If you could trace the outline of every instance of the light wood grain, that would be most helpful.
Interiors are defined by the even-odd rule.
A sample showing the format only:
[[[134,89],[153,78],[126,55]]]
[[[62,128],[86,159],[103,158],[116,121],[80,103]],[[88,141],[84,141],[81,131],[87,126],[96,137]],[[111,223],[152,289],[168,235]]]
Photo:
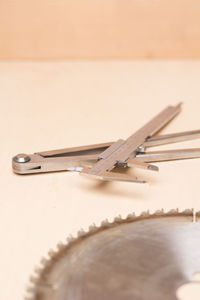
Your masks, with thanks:
[[[200,58],[200,2],[197,0],[148,0],[108,0],[87,0],[83,1],[79,0],[37,0],[33,1],[21,0],[0,0],[0,58],[32,58],[36,59],[61,58],[161,58]]]

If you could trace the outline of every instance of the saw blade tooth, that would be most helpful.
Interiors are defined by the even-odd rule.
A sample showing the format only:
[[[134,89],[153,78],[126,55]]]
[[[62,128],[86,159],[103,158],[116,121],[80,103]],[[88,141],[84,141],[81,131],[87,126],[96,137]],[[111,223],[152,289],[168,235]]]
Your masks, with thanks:
[[[197,222],[199,222],[200,216],[200,211],[195,211],[194,214],[195,212],[195,217]]]
[[[176,209],[172,209],[166,212],[167,215],[175,215],[179,213],[179,209],[177,207]]]
[[[56,246],[58,250],[60,250],[64,249],[66,245],[62,242],[60,241],[59,241]]]
[[[31,275],[29,281],[30,279],[30,282],[34,284],[38,282],[39,280],[39,278],[35,276]]]
[[[135,218],[136,218],[136,216],[135,212],[128,214],[126,218],[126,220],[131,220]]]
[[[27,293],[31,293],[31,294],[35,292],[36,290],[36,286],[34,285],[32,286],[28,286],[27,289]]]
[[[140,216],[143,217],[151,215],[150,214],[149,210],[141,212]]]
[[[159,215],[157,216],[161,215],[164,215],[165,214],[164,209],[159,209],[161,210],[157,210],[152,214],[155,215]]]
[[[66,239],[67,242],[69,243],[73,242],[76,238],[71,235],[69,235]]]
[[[122,221],[122,219],[121,215],[118,215],[118,216],[114,218],[114,222],[117,223]]]
[[[193,216],[194,210],[193,208],[190,209],[185,209],[182,211],[181,212],[182,214],[191,216],[192,214]]]
[[[42,266],[46,267],[49,261],[47,258],[43,257],[42,257],[40,262]]]
[[[38,266],[36,266],[34,270],[34,273],[38,275],[40,275],[43,270],[44,269]]]
[[[57,290],[57,285],[55,284],[49,283],[44,281],[40,281],[35,287],[35,291],[43,291],[47,290],[52,292],[53,291]]]
[[[35,299],[34,295],[30,295],[29,297],[29,295],[25,295],[24,300],[34,300]]]
[[[81,228],[78,232],[77,235],[78,237],[82,237],[86,235],[86,234],[85,230]]]
[[[97,227],[95,223],[91,224],[89,227],[89,231],[92,232],[96,231],[98,227]]]
[[[29,286],[26,288],[24,300],[34,300],[35,299],[35,295],[36,287],[34,287],[34,288]]]
[[[108,219],[106,219],[101,222],[101,227],[105,227],[103,228],[108,227],[109,227],[110,223],[109,223]]]
[[[52,249],[49,249],[48,254],[48,255],[50,258],[54,258],[56,255],[57,253],[58,252]]]

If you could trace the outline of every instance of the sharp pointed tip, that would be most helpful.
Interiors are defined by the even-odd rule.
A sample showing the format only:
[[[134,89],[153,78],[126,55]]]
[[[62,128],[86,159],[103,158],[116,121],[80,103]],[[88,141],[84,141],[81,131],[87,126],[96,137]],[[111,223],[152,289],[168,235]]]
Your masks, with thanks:
[[[177,107],[182,107],[183,103],[181,100],[177,105]]]
[[[138,180],[138,182],[144,184],[148,182],[145,180]]]
[[[159,169],[157,166],[153,165],[149,165],[148,168],[149,170],[156,171],[157,171],[158,173]]]
[[[150,170],[158,172],[159,170],[160,169],[156,166],[152,165],[150,165]]]

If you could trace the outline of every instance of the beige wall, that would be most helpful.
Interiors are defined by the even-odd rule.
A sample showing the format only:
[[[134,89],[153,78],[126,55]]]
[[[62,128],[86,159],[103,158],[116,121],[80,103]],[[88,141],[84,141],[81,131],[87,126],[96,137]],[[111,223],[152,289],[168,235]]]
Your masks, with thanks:
[[[146,58],[156,57],[160,58],[165,57],[174,58],[178,57],[183,58],[200,58],[200,0],[99,0],[0,0],[0,58],[111,58]]]

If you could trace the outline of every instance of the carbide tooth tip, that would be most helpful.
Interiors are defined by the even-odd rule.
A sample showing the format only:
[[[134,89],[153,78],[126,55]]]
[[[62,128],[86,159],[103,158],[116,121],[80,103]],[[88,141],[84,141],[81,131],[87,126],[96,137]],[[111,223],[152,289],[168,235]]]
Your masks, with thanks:
[[[136,216],[134,212],[132,213],[127,215],[126,219],[132,219],[136,218]]]
[[[38,282],[38,277],[36,277],[32,275],[30,277],[30,282],[35,284],[36,283]]]
[[[114,218],[114,222],[120,222],[122,219],[121,215],[118,216]]]
[[[24,299],[25,300],[34,300],[34,299],[33,295],[29,296],[25,296]]]
[[[34,270],[35,273],[39,275],[41,274],[42,270],[42,268],[37,266],[36,266]]]
[[[155,215],[163,215],[164,213],[164,209],[159,209],[161,210],[156,210],[154,214]]]
[[[171,215],[172,213],[172,215],[175,214],[179,213],[179,211],[177,207],[176,209],[172,209],[167,212],[167,214]]]
[[[200,216],[200,211],[194,211],[194,210],[193,208],[193,213],[195,213],[196,217],[197,218],[198,218],[197,222],[199,220]]]
[[[36,288],[35,286],[28,286],[27,288],[27,292],[30,293],[31,293],[35,292]]]
[[[93,224],[88,227],[90,228],[88,228],[90,232],[92,232],[96,230],[97,228],[96,224],[93,223]]]
[[[80,229],[77,234],[78,237],[81,237],[85,235],[87,233],[82,229]]]
[[[109,223],[108,219],[106,219],[102,221],[101,224],[102,227],[105,227],[109,225]]]
[[[143,217],[144,216],[149,216],[150,214],[148,209],[147,211],[140,212],[142,213],[139,215]]]
[[[182,211],[183,214],[188,215],[192,215],[194,211],[194,209],[186,209]]]
[[[62,242],[59,242],[57,245],[58,250],[62,250],[65,246]]]
[[[66,239],[68,243],[70,243],[74,241],[75,239],[76,238],[71,235],[69,235]]]
[[[52,249],[49,249],[48,254],[50,258],[53,258],[56,254],[57,252]]]
[[[42,257],[40,263],[44,266],[46,266],[48,262],[48,261],[49,260],[44,257]]]

